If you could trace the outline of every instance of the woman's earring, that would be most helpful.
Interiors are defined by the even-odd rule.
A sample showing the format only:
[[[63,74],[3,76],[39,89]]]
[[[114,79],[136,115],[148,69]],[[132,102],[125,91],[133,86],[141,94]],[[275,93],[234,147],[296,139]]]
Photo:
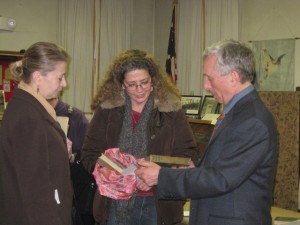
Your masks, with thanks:
[[[152,92],[154,88],[153,87],[152,85],[150,91],[151,92]]]
[[[39,93],[39,88],[38,86],[36,92]]]
[[[120,94],[121,94],[121,97],[125,98],[125,89],[123,87]]]

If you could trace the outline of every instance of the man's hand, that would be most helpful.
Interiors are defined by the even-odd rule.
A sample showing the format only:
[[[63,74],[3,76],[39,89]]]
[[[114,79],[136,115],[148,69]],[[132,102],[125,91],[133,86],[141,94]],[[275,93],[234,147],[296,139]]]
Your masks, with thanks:
[[[153,187],[151,186],[157,185],[159,172],[161,168],[160,166],[152,162],[144,161],[145,160],[140,160],[136,162],[138,166],[137,169],[136,168],[135,173],[139,179],[145,183],[148,187]]]
[[[191,161],[189,165],[187,166],[181,166],[177,167],[179,166],[175,167],[171,167],[174,169],[184,169],[195,168],[195,166],[193,162]]]
[[[148,186],[146,183],[141,180],[142,179],[137,178],[137,186],[136,184],[137,188],[138,189],[142,191],[148,191],[153,187]]]

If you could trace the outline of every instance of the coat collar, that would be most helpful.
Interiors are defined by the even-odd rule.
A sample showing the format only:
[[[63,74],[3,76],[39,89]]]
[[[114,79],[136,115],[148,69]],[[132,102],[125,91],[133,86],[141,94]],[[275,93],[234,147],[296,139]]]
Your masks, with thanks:
[[[55,121],[56,119],[56,114],[54,108],[48,103],[46,99],[45,99],[34,90],[31,86],[27,84],[22,81],[21,81],[17,87],[25,91],[30,94],[40,102],[46,110],[53,118]]]
[[[154,103],[154,108],[159,108],[157,109],[161,112],[166,112],[177,111],[181,109],[182,108],[180,100],[175,96],[170,94],[169,94],[166,101],[164,102],[159,101],[156,97]],[[120,97],[117,101],[113,102],[111,100],[107,100],[103,102],[100,104],[101,108],[106,109],[110,109],[123,106],[125,105],[125,97],[124,99],[121,95]]]
[[[213,131],[212,135],[206,147],[206,151],[207,150],[209,145],[210,145],[223,129],[229,125],[233,119],[234,114],[242,110],[248,103],[249,105],[249,101],[259,97],[257,91],[255,90],[253,90],[241,99],[236,104],[226,115],[222,122],[217,129]]]

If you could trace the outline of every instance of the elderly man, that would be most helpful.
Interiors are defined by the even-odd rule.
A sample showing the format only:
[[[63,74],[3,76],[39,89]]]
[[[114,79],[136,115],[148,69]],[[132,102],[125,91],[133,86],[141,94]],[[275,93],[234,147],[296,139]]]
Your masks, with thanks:
[[[277,145],[277,132],[272,115],[261,100],[252,83],[254,76],[254,59],[252,51],[242,43],[231,40],[217,43],[205,50],[203,74],[204,78],[204,88],[211,93],[218,102],[224,104],[224,118],[214,131],[203,157],[195,168],[179,169],[163,168],[151,162],[140,161],[136,174],[144,183],[140,188],[145,190],[157,184],[157,192],[161,199],[191,198],[190,219],[190,225],[268,225],[272,224],[270,212],[272,201],[272,192],[275,172]]]

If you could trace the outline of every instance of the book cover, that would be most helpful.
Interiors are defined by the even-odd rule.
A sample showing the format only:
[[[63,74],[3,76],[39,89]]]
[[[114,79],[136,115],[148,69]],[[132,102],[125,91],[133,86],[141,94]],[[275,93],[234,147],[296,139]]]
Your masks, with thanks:
[[[57,121],[60,125],[66,136],[67,136],[68,132],[69,122],[69,117],[59,116],[57,116]]]
[[[133,164],[127,167],[126,167],[108,155],[102,154],[98,159],[97,161],[98,163],[101,167],[105,167],[115,171],[123,175],[124,176],[132,174],[134,174],[134,172],[136,168],[137,167]]]
[[[300,220],[299,218],[289,217],[276,217],[274,221],[274,225],[280,225],[284,224],[289,225],[287,224],[292,225],[292,224],[295,225],[300,225]]]
[[[183,157],[168,156],[160,155],[156,155],[152,154],[145,158],[145,160],[146,160],[156,163],[160,165],[167,166],[189,166],[191,162],[191,158]]]
[[[120,173],[121,174],[125,168],[125,166],[124,166],[120,163],[115,160],[109,156],[104,154],[102,154],[98,159],[98,161],[97,161],[100,166],[110,168],[112,170],[114,170]]]

